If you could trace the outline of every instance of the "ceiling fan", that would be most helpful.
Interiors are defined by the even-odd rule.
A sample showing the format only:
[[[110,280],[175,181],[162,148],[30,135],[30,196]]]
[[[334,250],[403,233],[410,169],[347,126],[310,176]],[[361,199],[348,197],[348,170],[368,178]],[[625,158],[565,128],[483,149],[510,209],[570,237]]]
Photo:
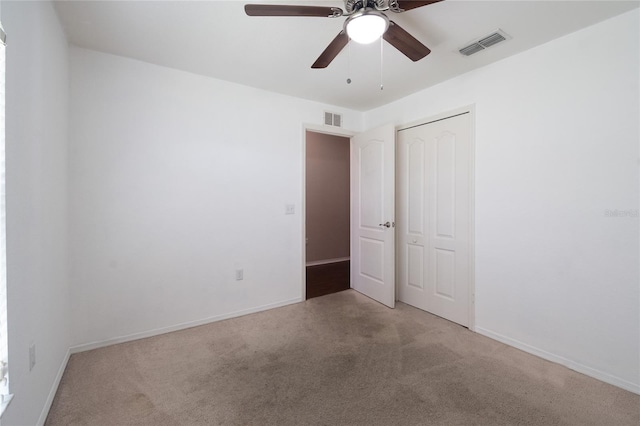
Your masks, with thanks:
[[[386,16],[384,12],[388,11],[398,13],[439,2],[444,0],[427,0],[423,1],[405,0],[344,0],[344,10],[337,7],[291,5],[245,4],[245,13],[250,16],[262,16],[323,17],[338,18],[343,16],[347,17],[342,30],[315,61],[311,68],[326,68],[347,44],[350,39],[359,43],[365,44],[375,41],[381,37],[414,62],[420,60],[431,52],[431,50]]]

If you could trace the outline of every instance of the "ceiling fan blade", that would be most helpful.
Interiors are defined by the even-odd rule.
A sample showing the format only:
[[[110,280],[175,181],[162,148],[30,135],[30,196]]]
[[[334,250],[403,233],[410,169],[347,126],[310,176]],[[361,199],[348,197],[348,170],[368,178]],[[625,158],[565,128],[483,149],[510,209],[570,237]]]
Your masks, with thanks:
[[[397,2],[400,9],[402,9],[406,11],[409,10],[439,2],[444,0],[427,0],[423,1],[419,0],[415,1],[411,0],[398,0]]]
[[[333,7],[311,6],[287,5],[250,4],[246,4],[244,8],[247,15],[252,16],[294,16],[317,17],[325,17],[340,16],[335,14],[341,9]]]
[[[384,33],[383,38],[393,46],[414,62],[419,60],[428,55],[432,51],[394,22],[389,20],[389,26],[386,32]]]
[[[349,42],[349,37],[343,29],[327,47],[318,58],[312,66],[311,68],[315,69],[322,68],[326,68],[335,58]]]

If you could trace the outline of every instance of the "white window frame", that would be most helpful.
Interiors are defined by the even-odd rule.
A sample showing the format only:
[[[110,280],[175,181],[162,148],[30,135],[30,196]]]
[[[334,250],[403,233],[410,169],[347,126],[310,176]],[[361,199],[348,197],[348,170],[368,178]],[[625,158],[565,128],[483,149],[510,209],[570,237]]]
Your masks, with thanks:
[[[9,390],[8,354],[7,301],[6,262],[6,235],[5,184],[5,83],[6,35],[0,22],[0,417],[3,414],[13,397]]]

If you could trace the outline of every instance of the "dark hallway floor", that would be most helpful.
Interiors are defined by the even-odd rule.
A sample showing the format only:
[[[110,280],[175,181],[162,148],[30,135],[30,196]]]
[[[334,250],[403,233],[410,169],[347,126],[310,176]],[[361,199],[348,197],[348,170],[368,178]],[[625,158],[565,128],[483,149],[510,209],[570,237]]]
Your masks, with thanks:
[[[349,289],[350,287],[350,261],[346,261],[322,265],[310,266],[306,267],[306,298],[309,299]]]

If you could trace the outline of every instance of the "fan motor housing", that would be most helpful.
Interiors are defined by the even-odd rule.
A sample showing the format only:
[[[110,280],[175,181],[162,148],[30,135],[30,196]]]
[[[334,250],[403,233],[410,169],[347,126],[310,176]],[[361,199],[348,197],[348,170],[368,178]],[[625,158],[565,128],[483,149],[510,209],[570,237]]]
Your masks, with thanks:
[[[369,7],[370,8],[376,8],[381,9],[385,7],[385,0],[345,0],[345,11],[350,14],[361,9]]]

